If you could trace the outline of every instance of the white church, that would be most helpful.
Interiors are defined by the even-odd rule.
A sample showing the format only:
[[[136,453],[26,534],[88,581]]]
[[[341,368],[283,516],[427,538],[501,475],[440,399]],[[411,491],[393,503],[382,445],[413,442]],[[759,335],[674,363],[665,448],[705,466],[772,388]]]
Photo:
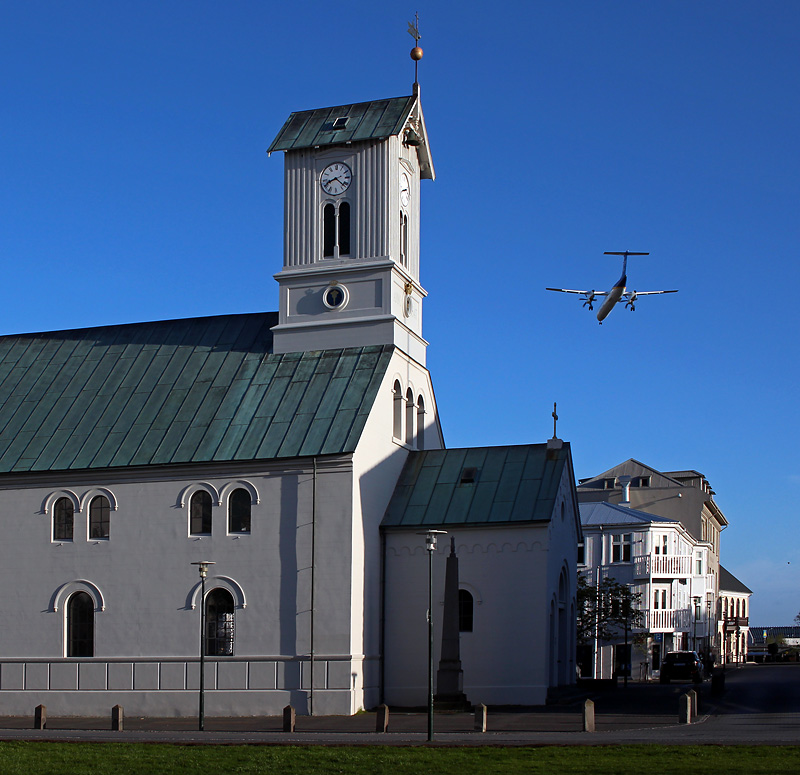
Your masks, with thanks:
[[[423,337],[419,234],[421,181],[435,178],[418,85],[411,96],[292,113],[268,150],[285,156],[285,216],[279,311],[0,336],[0,574],[6,577],[6,628],[0,632],[0,715],[29,714],[42,703],[51,715],[106,716],[117,703],[134,716],[194,716],[197,712],[202,648],[207,716],[274,715],[289,703],[305,714],[349,714],[381,704],[418,707],[426,702],[428,561],[424,531],[445,530],[432,559],[436,665],[440,659],[446,557],[458,556],[458,686],[471,704],[543,704],[550,690],[574,682],[576,555],[580,526],[570,447],[559,440],[520,446],[445,450]],[[197,562],[210,562],[203,598]]]

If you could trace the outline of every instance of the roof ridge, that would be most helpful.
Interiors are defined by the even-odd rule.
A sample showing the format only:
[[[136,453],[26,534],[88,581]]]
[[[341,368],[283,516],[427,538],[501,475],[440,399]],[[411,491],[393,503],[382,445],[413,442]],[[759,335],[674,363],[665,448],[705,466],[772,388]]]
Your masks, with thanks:
[[[134,321],[122,323],[110,323],[99,325],[57,329],[43,331],[21,332],[0,334],[0,340],[30,337],[40,338],[73,332],[87,332],[111,329],[117,329],[179,323],[194,322],[227,318],[245,317],[272,316],[277,317],[279,313],[275,311],[259,311],[261,312],[227,313],[212,315],[193,316],[178,318],[169,318],[146,321]]]

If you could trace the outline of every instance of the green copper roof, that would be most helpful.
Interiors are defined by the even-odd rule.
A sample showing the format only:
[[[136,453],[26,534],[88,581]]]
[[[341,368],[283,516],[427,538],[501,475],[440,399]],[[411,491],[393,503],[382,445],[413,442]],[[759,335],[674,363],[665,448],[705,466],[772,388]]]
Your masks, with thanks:
[[[383,527],[425,527],[550,521],[564,468],[570,458],[569,444],[565,443],[560,450],[547,450],[546,444],[423,451],[410,453],[382,523]]]
[[[268,149],[268,153],[375,139],[383,139],[400,133],[415,103],[415,97],[407,96],[292,113]]]
[[[354,451],[391,355],[391,348],[382,346],[273,355],[271,327],[277,324],[277,312],[198,318],[0,337],[0,473],[47,471],[280,458]]]

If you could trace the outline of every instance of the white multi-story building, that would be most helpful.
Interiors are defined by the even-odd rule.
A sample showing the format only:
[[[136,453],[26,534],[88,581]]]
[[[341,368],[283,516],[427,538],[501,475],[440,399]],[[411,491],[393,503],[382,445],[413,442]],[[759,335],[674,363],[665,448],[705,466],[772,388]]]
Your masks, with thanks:
[[[628,586],[639,602],[638,607],[643,613],[643,622],[628,633],[627,646],[622,628],[612,640],[590,639],[579,648],[581,675],[585,677],[606,678],[624,674],[626,664],[630,665],[632,678],[645,678],[658,673],[663,655],[668,651],[690,649],[705,650],[715,627],[713,615],[713,577],[709,572],[709,545],[696,540],[680,522],[633,509],[626,505],[596,502],[580,504],[583,539],[578,556],[579,568],[589,586],[595,587],[606,577]]]
[[[693,611],[692,615],[691,636],[685,645],[713,656],[717,661],[721,658],[722,640],[718,623],[720,586],[720,536],[729,523],[714,499],[714,492],[704,475],[694,470],[661,472],[634,459],[630,459],[596,476],[579,480],[578,495],[580,503],[602,502],[627,505],[634,509],[680,523],[695,544],[693,550],[693,577],[704,576],[708,578],[704,588],[691,591]]]

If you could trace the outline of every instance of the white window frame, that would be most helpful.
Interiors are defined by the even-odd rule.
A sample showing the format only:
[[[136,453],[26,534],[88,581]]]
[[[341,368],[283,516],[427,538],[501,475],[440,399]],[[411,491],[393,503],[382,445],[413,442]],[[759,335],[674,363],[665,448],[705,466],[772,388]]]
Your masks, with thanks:
[[[628,563],[632,561],[633,533],[625,533],[623,534],[616,534],[612,535],[612,563]]]

